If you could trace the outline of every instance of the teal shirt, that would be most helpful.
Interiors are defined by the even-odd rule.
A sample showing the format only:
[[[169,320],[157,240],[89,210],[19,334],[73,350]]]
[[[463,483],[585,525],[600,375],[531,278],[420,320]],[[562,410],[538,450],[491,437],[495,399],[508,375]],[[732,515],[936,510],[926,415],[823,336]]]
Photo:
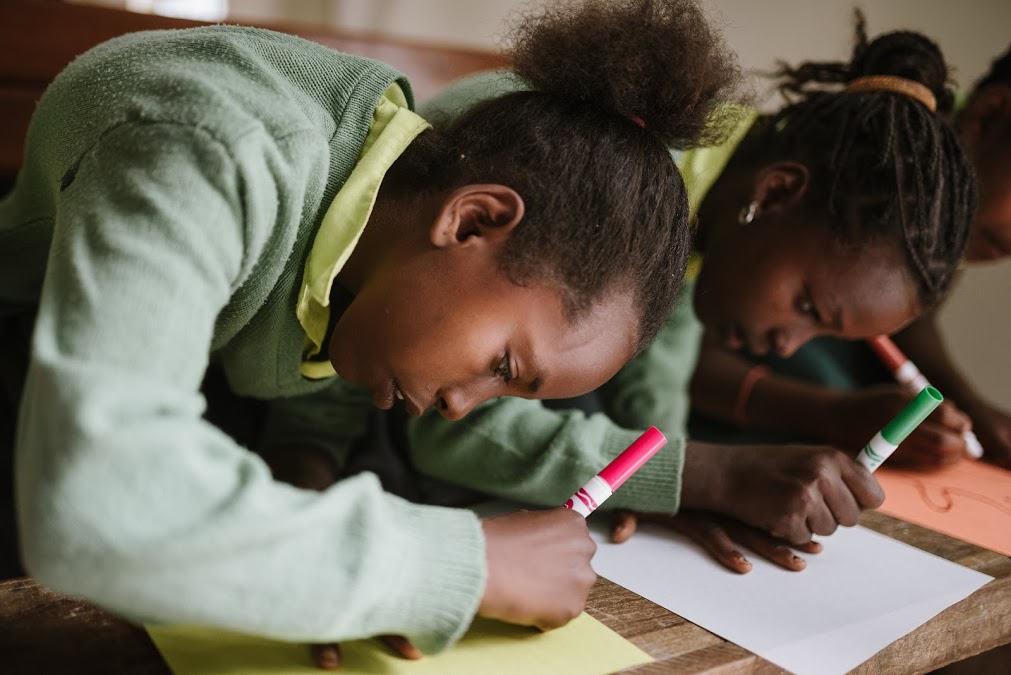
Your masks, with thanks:
[[[29,572],[56,590],[83,597],[139,621],[197,623],[282,639],[313,642],[351,639],[385,633],[404,634],[424,651],[442,650],[466,630],[480,601],[486,572],[481,524],[470,512],[415,505],[383,492],[373,474],[359,475],[319,494],[276,483],[263,461],[202,419],[201,379],[210,359],[219,361],[236,393],[279,400],[340,387],[341,380],[310,381],[299,373],[305,336],[295,312],[305,261],[321,220],[358,161],[378,101],[394,81],[411,97],[404,77],[382,64],[342,54],[292,36],[246,28],[220,26],[129,35],[104,43],[77,59],[55,80],[40,101],[27,137],[25,162],[13,192],[0,201],[0,316],[39,311],[16,440],[16,489],[23,555]],[[355,420],[338,409],[331,417],[353,432]]]

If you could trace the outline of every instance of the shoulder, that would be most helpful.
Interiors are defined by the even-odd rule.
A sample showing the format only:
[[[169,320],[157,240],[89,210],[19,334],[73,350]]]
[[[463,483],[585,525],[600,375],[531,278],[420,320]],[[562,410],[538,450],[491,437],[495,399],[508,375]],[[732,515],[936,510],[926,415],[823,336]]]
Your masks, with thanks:
[[[131,121],[170,122],[198,126],[224,140],[245,135],[254,126],[278,137],[302,130],[316,129],[325,139],[331,137],[346,110],[372,107],[389,84],[404,76],[381,62],[345,54],[308,40],[268,30],[235,26],[210,26],[191,29],[151,31],[128,34],[107,41],[79,57],[58,76],[44,96],[43,106],[64,110],[64,116],[74,118],[82,133]],[[349,105],[361,98],[360,106]]]
[[[477,73],[457,80],[448,85],[418,107],[419,114],[427,120],[436,125],[449,120],[460,115],[477,103],[517,91],[525,91],[531,87],[510,70],[499,69]]]

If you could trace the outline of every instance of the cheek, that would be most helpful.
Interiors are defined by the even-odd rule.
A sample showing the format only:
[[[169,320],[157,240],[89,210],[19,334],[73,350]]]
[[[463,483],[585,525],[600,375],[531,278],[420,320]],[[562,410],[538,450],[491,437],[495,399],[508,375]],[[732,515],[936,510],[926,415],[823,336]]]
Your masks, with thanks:
[[[873,336],[898,332],[916,318],[920,312],[915,293],[908,285],[901,286],[897,285],[872,288],[866,288],[862,294],[852,299],[854,309],[851,313],[846,332],[842,337],[849,339],[864,339]]]

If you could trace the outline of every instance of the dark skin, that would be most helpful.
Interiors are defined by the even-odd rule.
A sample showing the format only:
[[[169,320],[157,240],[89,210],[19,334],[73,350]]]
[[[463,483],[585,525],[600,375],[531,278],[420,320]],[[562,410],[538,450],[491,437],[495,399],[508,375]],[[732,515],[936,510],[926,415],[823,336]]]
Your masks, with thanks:
[[[734,156],[700,207],[697,247],[706,257],[696,288],[695,310],[707,330],[691,389],[693,407],[716,417],[730,418],[741,382],[752,365],[736,352],[744,348],[759,355],[770,350],[787,357],[808,340],[821,335],[858,339],[897,331],[913,320],[920,311],[916,287],[906,272],[901,248],[888,242],[852,248],[839,244],[806,201],[810,173],[802,162],[791,160],[761,161],[743,154]],[[736,542],[790,570],[800,571],[806,564],[793,551],[816,553],[821,547],[810,539],[813,534],[829,535],[840,525],[854,526],[861,510],[878,506],[882,497],[876,482],[851,461],[856,452],[909,398],[897,387],[886,387],[846,399],[847,420],[860,420],[867,429],[838,422],[842,394],[788,378],[767,374],[753,388],[746,414],[758,427],[799,429],[845,451],[815,446],[764,447],[760,446],[713,446],[708,450],[737,455],[732,466],[761,466],[766,476],[773,467],[755,463],[756,452],[781,469],[782,486],[772,493],[797,503],[789,512],[806,514],[804,520],[770,522],[762,515],[741,506],[750,487],[744,478],[737,487],[736,509],[714,515],[711,509],[693,504],[686,481],[683,507],[695,510],[673,517],[647,516],[688,534],[706,533],[705,547],[728,568],[743,573],[752,568]],[[909,441],[955,448],[949,452],[965,453],[961,433],[970,426],[966,417],[951,405],[943,406]],[[614,524],[614,539],[625,540],[635,531],[636,516],[620,513]],[[737,220],[740,207],[755,202],[753,222],[743,226]],[[701,444],[689,442],[686,453],[687,464]],[[795,476],[808,476],[802,486],[791,482]],[[759,511],[769,495],[753,501]]]
[[[388,409],[401,394],[407,411],[415,415],[434,405],[448,419],[458,419],[487,398],[508,395],[538,398],[571,396],[596,388],[612,376],[635,352],[637,320],[629,297],[620,287],[604,295],[575,322],[565,313],[560,291],[546,284],[516,284],[501,273],[495,263],[512,228],[523,218],[523,200],[512,190],[502,185],[470,185],[406,204],[382,193],[363,236],[336,281],[355,297],[334,328],[328,347],[331,361],[339,375],[370,388],[375,405]],[[803,449],[796,457],[692,445],[685,454],[683,508],[722,512],[760,529],[754,535],[778,544],[783,538],[811,552],[810,538],[854,521],[861,509],[881,503],[880,492],[870,475],[839,453],[826,449]],[[520,512],[484,521],[488,579],[478,613],[487,617],[548,629],[562,625],[579,614],[595,578],[589,565],[594,548],[582,518],[565,508],[538,512]],[[339,478],[331,465],[311,448],[275,448],[265,454],[277,477],[307,488],[325,489]],[[337,645],[314,646],[313,655],[320,667],[339,667],[340,655]],[[719,545],[719,532],[698,526],[690,531],[710,550]],[[405,639],[387,636],[384,641],[407,659],[420,655]],[[739,499],[744,492],[760,495],[755,499]]]
[[[966,257],[970,264],[987,264],[1011,258],[1011,86],[995,83],[980,88],[969,101],[956,122],[957,130],[971,157],[980,183],[980,203],[971,231]],[[945,347],[938,328],[936,312],[931,312],[915,322],[895,337],[896,342],[934,384],[959,405],[972,420],[973,429],[985,451],[984,459],[1011,470],[1011,413],[993,404],[977,392],[970,381],[962,374]]]
[[[857,247],[838,244],[826,223],[806,198],[809,178],[804,162],[789,160],[768,161],[742,154],[731,161],[700,207],[700,247],[706,255],[696,294],[696,310],[708,330],[692,386],[693,407],[718,419],[731,419],[738,389],[751,364],[735,352],[744,349],[760,355],[770,350],[787,357],[808,340],[822,335],[855,340],[899,331],[921,313],[916,288],[908,273],[899,243],[875,242]],[[853,453],[905,405],[910,396],[897,385],[884,385],[858,392],[841,392],[771,373],[757,381],[748,400],[747,419],[752,428],[794,431]],[[966,453],[962,433],[972,426],[968,418],[951,403],[945,403],[907,440],[891,462],[898,465],[906,458],[943,464],[959,460]],[[738,220],[739,205],[752,203],[757,206],[752,224],[741,226]]]
[[[502,185],[469,185],[404,204],[383,189],[360,241],[336,281],[355,298],[334,327],[329,342],[329,357],[340,377],[370,388],[375,406],[389,409],[399,397],[413,416],[433,406],[447,419],[459,419],[480,403],[499,396],[568,397],[593,389],[609,379],[635,352],[637,320],[630,297],[619,289],[607,294],[575,321],[567,315],[559,290],[541,283],[516,284],[497,269],[503,244],[524,215],[523,201],[515,191]],[[479,615],[547,630],[562,626],[580,613],[596,576],[589,564],[595,548],[581,516],[562,508],[539,512],[519,512],[483,521],[488,576]],[[315,451],[288,448],[266,453],[276,475],[307,488],[324,489],[338,479]],[[341,658],[338,644],[313,645],[312,656],[320,668],[339,668]],[[400,656],[418,659],[422,654],[402,636],[385,636],[381,639]]]

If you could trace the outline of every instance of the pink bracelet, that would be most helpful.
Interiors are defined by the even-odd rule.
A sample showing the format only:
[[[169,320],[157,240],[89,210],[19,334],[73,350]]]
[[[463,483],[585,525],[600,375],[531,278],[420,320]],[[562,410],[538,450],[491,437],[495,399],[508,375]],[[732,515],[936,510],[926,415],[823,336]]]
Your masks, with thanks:
[[[757,364],[750,369],[743,377],[738,390],[733,410],[733,419],[736,424],[741,427],[745,427],[747,422],[747,404],[751,393],[756,383],[772,371],[765,365]]]

